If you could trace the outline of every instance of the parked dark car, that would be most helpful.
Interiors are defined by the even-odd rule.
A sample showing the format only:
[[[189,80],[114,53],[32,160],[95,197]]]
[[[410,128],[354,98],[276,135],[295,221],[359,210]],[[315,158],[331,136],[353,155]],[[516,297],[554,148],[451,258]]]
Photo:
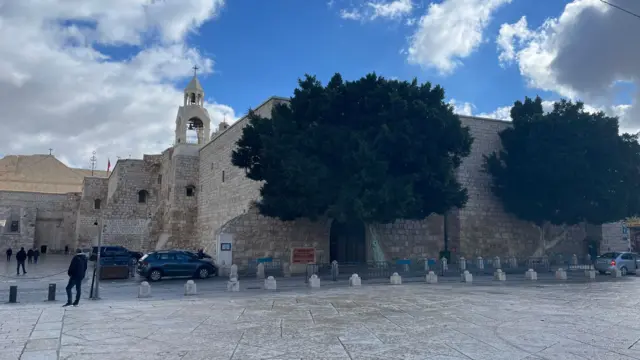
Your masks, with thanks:
[[[202,279],[217,275],[218,269],[211,261],[204,259],[199,259],[197,255],[189,251],[175,250],[163,250],[149,253],[143,256],[138,263],[137,271],[139,275],[153,281],[158,281],[164,277],[194,277]]]
[[[101,258],[114,258],[112,257],[120,258],[120,257],[124,258],[126,257],[137,262],[143,255],[143,254],[139,252],[131,251],[121,246],[116,246],[109,245],[105,246],[101,246]],[[91,261],[96,261],[98,248],[97,246],[92,247],[92,252],[90,258]]]

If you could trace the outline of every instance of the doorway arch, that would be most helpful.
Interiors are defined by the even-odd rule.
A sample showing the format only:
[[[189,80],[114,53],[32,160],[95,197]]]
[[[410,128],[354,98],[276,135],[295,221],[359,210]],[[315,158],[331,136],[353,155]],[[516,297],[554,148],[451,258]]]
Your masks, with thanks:
[[[366,233],[364,223],[360,221],[350,222],[341,222],[337,220],[333,220],[331,224],[330,233],[330,261],[336,260],[339,264],[352,263],[363,263],[367,261],[366,252]]]

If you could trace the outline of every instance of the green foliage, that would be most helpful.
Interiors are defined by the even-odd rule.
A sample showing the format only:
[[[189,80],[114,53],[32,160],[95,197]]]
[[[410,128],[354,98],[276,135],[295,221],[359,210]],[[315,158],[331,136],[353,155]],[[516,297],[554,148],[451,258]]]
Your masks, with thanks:
[[[582,103],[575,103],[563,100],[554,104],[553,111],[544,114],[540,97],[533,100],[527,97],[524,102],[516,101],[511,111],[513,126],[500,133],[503,150],[485,157],[485,171],[492,176],[492,190],[501,200],[506,210],[521,219],[533,222],[539,226],[545,223],[572,225],[585,221],[595,225],[622,219],[638,211],[640,148],[637,137],[626,134],[618,135],[618,118],[606,116],[603,112],[593,113],[586,112]]]
[[[463,207],[467,199],[467,192],[456,179],[455,172],[464,157],[468,156],[472,142],[468,128],[462,127],[451,106],[444,102],[444,90],[438,86],[390,80],[371,74],[356,81],[346,82],[337,73],[325,87],[314,77],[308,75],[301,80],[288,105],[282,104],[274,107],[269,120],[253,112],[249,113],[249,121],[232,155],[233,164],[245,170],[248,179],[264,182],[257,205],[262,214],[286,220],[327,216],[341,221],[360,220],[369,223],[388,223],[398,219],[423,219],[432,213],[443,213],[453,207]]]

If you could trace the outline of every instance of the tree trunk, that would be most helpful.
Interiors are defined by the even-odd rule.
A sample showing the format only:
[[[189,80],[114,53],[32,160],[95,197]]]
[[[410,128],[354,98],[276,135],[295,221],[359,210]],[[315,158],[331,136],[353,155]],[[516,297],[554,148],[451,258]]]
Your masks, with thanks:
[[[372,257],[374,262],[385,262],[386,258],[383,250],[379,243],[379,237],[376,229],[373,224],[365,224],[370,236],[370,240]]]
[[[540,225],[536,224],[532,225],[539,231],[539,240],[538,245],[536,249],[532,255],[532,257],[540,257],[546,255],[547,251],[557,246],[560,242],[566,238],[567,228],[566,230],[566,225],[561,225],[562,229],[561,233],[554,237],[551,241],[547,241],[545,229],[551,226],[549,222],[545,222]]]

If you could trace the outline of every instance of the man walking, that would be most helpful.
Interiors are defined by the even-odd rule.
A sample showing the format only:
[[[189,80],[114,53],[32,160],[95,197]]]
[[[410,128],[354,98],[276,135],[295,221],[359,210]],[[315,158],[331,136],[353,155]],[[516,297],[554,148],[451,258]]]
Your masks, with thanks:
[[[63,307],[66,307],[71,305],[78,306],[81,294],[81,283],[85,276],[86,271],[87,267],[87,260],[86,258],[80,249],[76,249],[76,255],[72,259],[68,271],[69,280],[66,289],[68,301]],[[72,294],[71,290],[75,285],[76,293],[75,302],[71,302],[72,298]]]
[[[11,258],[13,251],[12,253],[12,248],[10,247],[6,250],[7,262],[10,262]]]
[[[36,248],[34,251],[33,258],[34,256],[33,260],[34,258],[34,264],[37,264],[38,263],[38,259],[40,255],[40,251]]]
[[[30,265],[33,261],[33,249],[29,249],[27,252],[27,261]]]
[[[17,275],[20,275],[20,267],[22,267],[23,274],[26,274],[25,265],[25,261],[27,257],[27,255],[23,247],[22,246],[16,255],[17,265]]]

